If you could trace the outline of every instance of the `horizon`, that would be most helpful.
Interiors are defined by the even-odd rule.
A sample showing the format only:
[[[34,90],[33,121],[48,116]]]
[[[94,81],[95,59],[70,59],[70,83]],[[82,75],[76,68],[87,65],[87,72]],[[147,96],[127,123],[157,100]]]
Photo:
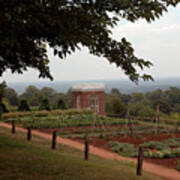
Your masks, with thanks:
[[[16,90],[16,91],[19,95],[23,93],[29,85],[30,86],[34,86],[39,89],[41,89],[44,87],[49,87],[53,88],[56,92],[60,92],[65,93],[71,88],[73,84],[77,84],[95,82],[100,82],[105,84],[106,90],[107,93],[111,91],[112,88],[116,88],[122,93],[126,94],[130,94],[134,92],[140,92],[144,93],[153,91],[159,89],[165,90],[170,88],[171,87],[175,87],[180,88],[180,78],[178,77],[174,78],[170,77],[171,78],[159,78],[154,82],[147,82],[141,81],[138,85],[129,80],[125,80],[119,79],[120,80],[115,79],[109,80],[88,80],[82,81],[84,80],[72,81],[45,81],[25,82],[27,81],[21,82],[7,82],[7,86]]]

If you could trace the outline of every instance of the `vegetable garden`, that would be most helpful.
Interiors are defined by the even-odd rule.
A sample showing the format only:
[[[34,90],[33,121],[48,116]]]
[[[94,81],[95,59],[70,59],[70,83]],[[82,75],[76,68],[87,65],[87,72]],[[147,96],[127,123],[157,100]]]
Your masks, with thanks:
[[[144,147],[144,155],[147,160],[155,163],[159,163],[166,166],[176,168],[180,170],[180,125],[180,121],[173,122],[169,120],[165,121],[159,121],[158,124],[148,120],[137,118],[130,118],[124,119],[105,116],[100,116],[94,115],[91,111],[87,110],[75,110],[67,110],[43,111],[29,112],[9,113],[3,114],[2,119],[5,122],[10,123],[13,119],[17,125],[22,126],[26,128],[30,127],[45,132],[50,133],[56,129],[58,135],[62,137],[71,138],[78,141],[84,141],[84,137],[88,135],[90,139],[91,144],[117,153],[123,156],[136,157],[138,148],[140,146]]]

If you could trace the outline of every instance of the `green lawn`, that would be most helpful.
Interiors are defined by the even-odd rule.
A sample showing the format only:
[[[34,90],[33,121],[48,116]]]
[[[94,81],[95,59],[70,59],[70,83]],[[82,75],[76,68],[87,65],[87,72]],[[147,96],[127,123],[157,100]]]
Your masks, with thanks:
[[[160,179],[145,173],[143,177],[137,177],[135,174],[135,169],[134,165],[126,162],[120,162],[102,159],[95,156],[90,156],[90,161],[84,161],[82,152],[72,149],[62,145],[58,145],[56,150],[50,150],[50,142],[42,138],[33,136],[33,142],[26,142],[26,136],[22,133],[17,133],[14,135],[11,134],[9,129],[1,128],[0,126],[0,179],[5,180],[17,179],[40,180],[50,180],[54,179],[63,180],[124,180],[158,180]]]

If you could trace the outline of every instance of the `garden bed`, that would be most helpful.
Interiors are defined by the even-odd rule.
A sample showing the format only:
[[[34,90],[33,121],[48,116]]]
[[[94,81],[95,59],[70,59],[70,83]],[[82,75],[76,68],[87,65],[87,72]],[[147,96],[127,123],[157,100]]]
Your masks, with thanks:
[[[97,147],[102,148],[109,151],[112,151],[111,147],[106,145],[110,142],[119,142],[123,144],[132,144],[136,148],[141,144],[143,144],[149,142],[156,141],[161,142],[165,140],[170,139],[173,137],[175,137],[180,138],[180,133],[178,134],[174,134],[170,135],[166,134],[160,134],[156,136],[149,135],[143,136],[132,137],[128,136],[120,137],[109,137],[103,138],[95,137],[91,137],[90,142],[90,144]],[[146,158],[145,156],[145,160],[149,162],[157,164],[171,168],[176,168],[178,164],[178,159],[180,162],[180,157],[168,158]],[[84,141],[83,139],[75,138],[73,139],[75,140],[83,143]],[[172,148],[174,147],[172,146],[171,146]]]

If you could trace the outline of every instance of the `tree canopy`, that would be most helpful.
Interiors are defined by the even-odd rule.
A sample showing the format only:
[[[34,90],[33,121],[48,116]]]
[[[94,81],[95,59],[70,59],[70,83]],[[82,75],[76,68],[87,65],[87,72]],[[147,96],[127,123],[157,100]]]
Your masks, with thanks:
[[[97,0],[14,0],[8,1],[0,0],[0,77],[9,68],[13,73],[16,72],[21,73],[29,67],[34,68],[40,71],[39,77],[47,77],[52,79],[49,68],[49,62],[46,45],[54,49],[54,55],[58,55],[62,59],[68,54],[70,54],[83,46],[87,47],[90,53],[105,58],[111,63],[115,63],[117,67],[121,67],[124,72],[131,80],[136,82],[141,78],[145,80],[153,79],[150,75],[144,74],[140,74],[137,70],[137,68],[143,69],[152,65],[150,61],[139,58],[135,56],[133,46],[124,38],[119,42],[111,38],[111,26],[113,29],[121,19],[125,19],[129,21],[134,22],[139,19],[144,19],[149,22],[153,21],[161,16],[164,11],[167,11],[168,5],[176,6],[180,0]]]

